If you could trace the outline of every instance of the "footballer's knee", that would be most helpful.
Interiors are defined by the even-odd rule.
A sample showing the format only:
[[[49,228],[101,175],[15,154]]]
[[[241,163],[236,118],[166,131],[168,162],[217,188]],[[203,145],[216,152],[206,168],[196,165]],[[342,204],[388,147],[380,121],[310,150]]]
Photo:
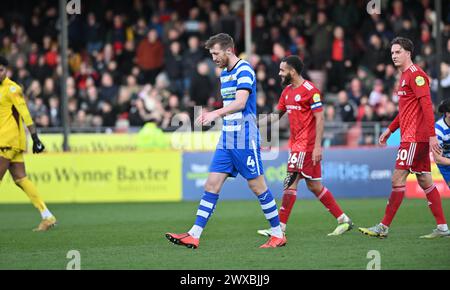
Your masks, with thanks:
[[[210,182],[206,182],[204,188],[205,191],[213,193],[219,193],[221,187],[219,183]]]
[[[218,180],[208,178],[204,186],[205,191],[213,193],[219,193],[222,185],[222,183]]]
[[[264,175],[259,175],[259,176],[253,179],[248,179],[248,185],[251,191],[257,196],[267,191],[268,189],[268,188],[265,181]]]
[[[433,182],[430,174],[420,174],[416,175],[419,186],[424,190],[428,188],[433,185]]]
[[[263,177],[264,176],[260,176],[256,178],[248,181],[248,185],[251,191],[257,195],[259,195],[267,191],[268,188]]]
[[[318,194],[322,191],[323,187],[323,186],[320,181],[314,181],[308,180],[306,183],[308,190],[317,195]]]
[[[401,170],[394,170],[394,172],[392,178],[392,187],[397,187],[406,186],[406,180],[409,173],[409,171]]]
[[[228,176],[226,174],[210,173],[208,176],[208,177],[204,186],[205,191],[218,194],[220,191],[222,187],[224,182]]]

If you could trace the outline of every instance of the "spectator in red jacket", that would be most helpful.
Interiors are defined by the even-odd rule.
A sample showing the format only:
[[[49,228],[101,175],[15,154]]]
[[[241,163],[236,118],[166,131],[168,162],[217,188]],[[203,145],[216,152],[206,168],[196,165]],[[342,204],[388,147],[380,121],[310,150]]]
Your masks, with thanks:
[[[145,82],[148,83],[154,84],[156,77],[161,70],[163,66],[164,54],[164,48],[161,42],[158,38],[157,30],[152,29],[147,33],[147,38],[142,40],[139,44],[136,51],[137,63],[143,73]]]

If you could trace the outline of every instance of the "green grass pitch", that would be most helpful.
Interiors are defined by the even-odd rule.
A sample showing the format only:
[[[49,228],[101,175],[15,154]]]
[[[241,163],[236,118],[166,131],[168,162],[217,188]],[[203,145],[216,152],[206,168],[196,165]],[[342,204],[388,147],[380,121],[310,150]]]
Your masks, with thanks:
[[[59,220],[58,228],[45,233],[35,233],[30,230],[39,222],[39,217],[32,205],[0,205],[0,269],[65,269],[68,262],[67,253],[71,250],[79,250],[81,269],[366,269],[368,262],[367,253],[371,250],[379,251],[381,259],[381,269],[450,269],[450,238],[442,238],[435,240],[420,240],[418,236],[429,233],[436,225],[425,200],[405,200],[392,225],[389,238],[383,240],[367,237],[357,231],[357,226],[371,226],[381,220],[387,199],[340,200],[341,207],[353,218],[356,226],[351,232],[339,237],[328,237],[327,233],[331,232],[337,223],[317,200],[298,200],[294,208],[288,228],[288,246],[276,249],[261,249],[257,248],[267,239],[256,234],[256,229],[268,227],[256,198],[252,201],[220,201],[202,237],[199,249],[195,250],[170,244],[164,236],[164,232],[186,232],[193,223],[198,202],[162,203],[68,204],[54,204],[49,206]],[[450,219],[450,200],[443,200],[445,215]]]

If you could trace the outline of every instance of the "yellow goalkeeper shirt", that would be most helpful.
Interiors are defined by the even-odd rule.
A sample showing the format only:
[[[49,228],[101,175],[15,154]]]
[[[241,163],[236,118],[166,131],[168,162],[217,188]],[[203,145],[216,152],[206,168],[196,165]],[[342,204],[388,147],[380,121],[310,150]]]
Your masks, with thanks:
[[[33,122],[22,93],[22,89],[18,84],[6,77],[0,84],[0,148],[10,148],[18,150],[25,151],[26,145],[25,127],[23,125],[29,126],[33,124]]]

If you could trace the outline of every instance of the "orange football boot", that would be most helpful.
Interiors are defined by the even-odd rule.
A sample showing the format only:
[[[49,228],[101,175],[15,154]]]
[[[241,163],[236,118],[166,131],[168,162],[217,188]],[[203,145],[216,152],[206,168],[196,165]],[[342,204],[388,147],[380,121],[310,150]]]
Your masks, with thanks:
[[[166,233],[165,235],[168,240],[173,243],[177,245],[183,245],[187,247],[187,248],[191,248],[195,249],[198,248],[199,244],[199,239],[197,238],[192,237],[189,233],[176,234],[172,233]]]
[[[260,248],[271,248],[282,247],[286,245],[287,244],[287,240],[285,235],[283,235],[283,238],[279,238],[274,236],[270,236],[270,237],[266,243],[260,246]]]

